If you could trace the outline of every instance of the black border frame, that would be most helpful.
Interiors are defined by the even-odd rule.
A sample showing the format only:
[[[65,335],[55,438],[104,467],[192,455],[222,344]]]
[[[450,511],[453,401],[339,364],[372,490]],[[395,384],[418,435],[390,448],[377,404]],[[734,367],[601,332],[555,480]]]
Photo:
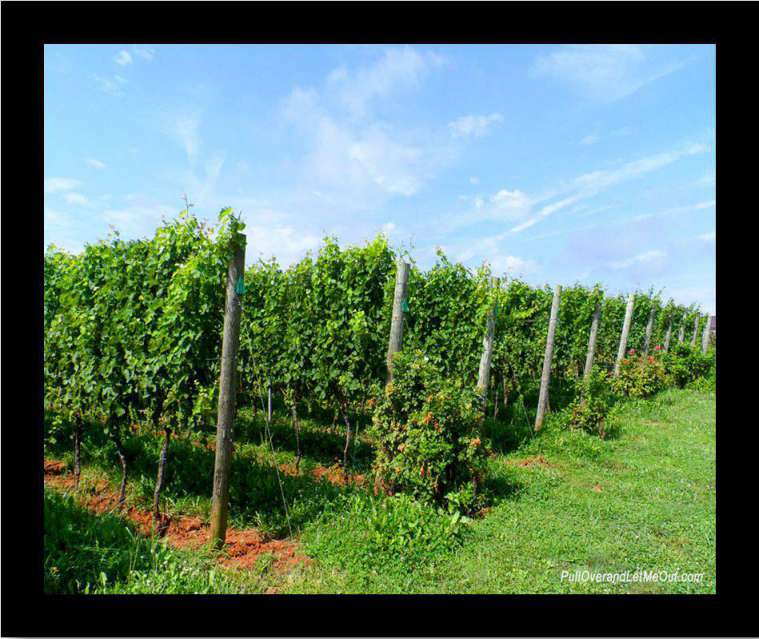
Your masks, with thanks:
[[[680,636],[751,635],[759,630],[742,594],[752,595],[751,503],[748,491],[753,477],[741,477],[753,435],[750,406],[730,417],[736,367],[729,362],[738,355],[736,333],[745,329],[745,322],[733,322],[731,286],[747,283],[742,256],[751,257],[750,248],[719,251],[739,235],[742,228],[718,221],[720,347],[718,463],[717,595],[521,595],[377,596],[343,595],[283,596],[128,596],[86,597],[42,595],[42,472],[40,467],[42,404],[42,300],[43,123],[43,43],[136,42],[237,43],[507,43],[613,42],[717,44],[718,74],[718,197],[725,218],[740,193],[740,157],[732,148],[742,141],[752,113],[742,119],[733,107],[748,97],[752,74],[739,64],[754,57],[753,51],[737,52],[739,41],[750,42],[751,33],[728,33],[750,22],[748,15],[731,4],[701,3],[546,3],[531,6],[521,3],[336,4],[154,3],[6,2],[2,5],[3,130],[5,229],[3,251],[5,400],[2,456],[3,502],[2,634],[16,636],[296,636],[372,636],[635,635]]]

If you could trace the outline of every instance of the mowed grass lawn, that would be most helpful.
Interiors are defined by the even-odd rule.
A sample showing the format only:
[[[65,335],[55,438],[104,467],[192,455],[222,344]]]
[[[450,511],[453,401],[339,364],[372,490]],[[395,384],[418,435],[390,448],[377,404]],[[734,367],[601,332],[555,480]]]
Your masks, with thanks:
[[[715,410],[716,394],[685,390],[669,390],[652,399],[625,403],[617,419],[612,438],[602,441],[586,434],[563,431],[550,422],[543,433],[512,452],[492,460],[491,471],[505,492],[485,518],[472,521],[460,547],[436,561],[421,566],[402,577],[378,571],[360,573],[347,567],[345,559],[351,553],[352,539],[345,539],[343,553],[328,555],[285,589],[292,592],[526,593],[715,593]],[[561,573],[587,570],[599,573],[622,573],[636,569],[685,573],[704,573],[701,583],[580,583],[561,579]]]
[[[552,414],[539,435],[531,435],[526,413],[520,426],[511,421],[488,424],[496,452],[489,460],[489,488],[495,498],[486,515],[448,528],[451,516],[400,498],[374,498],[368,490],[340,488],[305,477],[285,477],[290,514],[302,552],[314,561],[285,573],[269,569],[272,561],[259,561],[253,569],[235,573],[220,566],[210,554],[165,548],[162,542],[141,541],[114,516],[95,515],[76,509],[71,502],[48,501],[46,565],[50,583],[91,584],[89,592],[470,593],[715,593],[715,393],[690,390],[668,390],[651,399],[623,402],[607,439],[561,429]],[[279,490],[263,445],[248,443],[236,450],[241,478],[236,499],[253,503],[250,511],[233,514],[234,525],[264,527],[284,537]],[[167,498],[172,512],[198,515],[206,519],[209,506],[206,477],[212,470],[213,452],[176,442],[172,488],[182,487],[196,497]],[[703,573],[701,582],[616,583],[562,580],[562,573],[621,573],[637,571]],[[155,470],[136,466],[130,485],[130,499],[148,504]],[[302,434],[306,441],[306,468],[320,438],[332,439],[316,424]],[[91,449],[82,478],[103,477],[98,449]],[[287,425],[282,426],[278,463],[291,461],[294,453],[284,445]],[[366,444],[358,462],[368,471],[370,450]],[[111,458],[105,460],[112,470],[111,484],[118,480]]]

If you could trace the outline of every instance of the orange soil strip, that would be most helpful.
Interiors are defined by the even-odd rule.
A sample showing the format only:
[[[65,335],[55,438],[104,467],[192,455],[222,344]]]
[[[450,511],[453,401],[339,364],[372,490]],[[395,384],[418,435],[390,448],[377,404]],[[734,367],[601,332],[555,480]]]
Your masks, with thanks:
[[[219,558],[221,564],[229,568],[247,569],[252,568],[261,555],[270,554],[275,557],[274,568],[282,572],[289,571],[300,563],[307,565],[311,562],[310,558],[298,552],[298,543],[288,540],[268,540],[257,530],[228,528],[226,535],[225,555]],[[196,549],[210,543],[210,526],[198,517],[181,516],[173,519],[162,513],[157,533],[164,538],[170,546],[180,549]],[[107,481],[96,482],[94,494],[79,494],[79,500],[84,506],[97,513],[118,512],[118,492],[112,491]],[[74,490],[74,479],[72,475],[64,474],[66,467],[65,463],[54,460],[45,460],[45,483],[61,490]],[[151,512],[133,507],[125,507],[120,513],[134,523],[141,534],[148,536],[153,535],[154,527]]]

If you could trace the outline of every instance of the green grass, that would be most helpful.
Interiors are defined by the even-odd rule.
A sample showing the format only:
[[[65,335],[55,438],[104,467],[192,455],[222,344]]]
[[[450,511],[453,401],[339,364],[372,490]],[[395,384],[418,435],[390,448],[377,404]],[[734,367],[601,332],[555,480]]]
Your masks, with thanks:
[[[562,431],[555,416],[550,416],[539,436],[530,435],[530,414],[515,401],[508,421],[488,422],[485,429],[497,452],[490,460],[488,485],[493,505],[487,515],[468,522],[404,498],[375,497],[368,491],[336,487],[308,476],[281,476],[295,534],[314,561],[309,568],[291,575],[252,574],[242,576],[219,571],[210,558],[163,548],[160,562],[155,557],[154,542],[123,537],[114,542],[97,522],[113,519],[80,513],[56,564],[45,563],[67,569],[65,583],[90,583],[97,592],[257,592],[274,582],[281,593],[530,593],[715,592],[715,393],[703,390],[668,390],[652,399],[624,402],[605,441],[581,432]],[[287,524],[269,449],[263,441],[261,420],[244,411],[238,433],[232,484],[232,510],[235,526],[258,526],[277,536],[287,536]],[[166,504],[172,512],[208,515],[213,453],[188,442],[173,442]],[[686,573],[705,573],[701,583],[583,583],[560,579],[562,571],[633,572],[637,569]],[[147,504],[151,495],[160,443],[145,435],[130,440],[131,500]],[[341,450],[342,434],[304,418],[302,469],[331,463]],[[113,482],[117,477],[112,450],[104,442],[87,445],[84,477],[106,474]],[[272,427],[278,464],[294,460],[294,437],[284,416]],[[371,464],[370,443],[362,437],[356,455],[357,470],[364,472]],[[106,585],[99,584],[100,572],[106,572]],[[542,460],[528,465],[519,464],[529,458]],[[125,557],[138,557],[132,568]]]
[[[453,549],[432,553],[427,562],[408,563],[404,572],[393,565],[387,570],[365,571],[351,560],[366,542],[362,537],[349,535],[329,552],[313,541],[331,525],[345,530],[343,522],[319,522],[319,528],[304,535],[307,551],[315,551],[320,561],[297,583],[289,587],[291,592],[509,593],[715,592],[715,394],[672,390],[651,400],[625,403],[614,429],[614,438],[604,441],[583,433],[558,430],[555,419],[548,422],[543,433],[515,451],[491,460],[491,475],[504,494],[485,518],[467,524],[463,542]],[[587,569],[604,573],[646,570],[705,574],[702,583],[572,583],[561,579],[561,572]],[[538,464],[522,467],[514,461],[541,454],[550,466]]]

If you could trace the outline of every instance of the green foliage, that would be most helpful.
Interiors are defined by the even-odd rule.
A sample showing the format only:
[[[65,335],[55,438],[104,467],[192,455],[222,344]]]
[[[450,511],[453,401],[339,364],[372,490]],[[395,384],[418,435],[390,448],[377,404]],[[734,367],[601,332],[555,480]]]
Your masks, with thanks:
[[[705,355],[700,351],[700,345],[693,349],[686,343],[673,345],[662,357],[664,368],[667,375],[678,388],[683,388],[695,380],[706,377],[713,371],[715,365],[714,350]]]
[[[567,423],[570,428],[583,430],[587,432],[604,438],[606,434],[606,424],[607,418],[616,401],[607,374],[595,368],[588,378],[578,383],[578,395],[569,407],[567,414]]]
[[[404,350],[393,357],[393,379],[377,402],[372,421],[372,433],[377,447],[374,468],[378,482],[387,492],[405,491],[426,501],[446,502],[453,509],[471,512],[479,505],[481,495],[476,491],[483,479],[485,451],[479,429],[482,419],[477,394],[471,386],[465,387],[446,379],[429,359],[420,351]]]
[[[619,374],[612,382],[615,392],[631,398],[643,398],[652,396],[664,388],[668,384],[665,369],[660,356],[649,355],[649,356],[636,355],[635,350],[631,349],[628,354],[621,362]]]

